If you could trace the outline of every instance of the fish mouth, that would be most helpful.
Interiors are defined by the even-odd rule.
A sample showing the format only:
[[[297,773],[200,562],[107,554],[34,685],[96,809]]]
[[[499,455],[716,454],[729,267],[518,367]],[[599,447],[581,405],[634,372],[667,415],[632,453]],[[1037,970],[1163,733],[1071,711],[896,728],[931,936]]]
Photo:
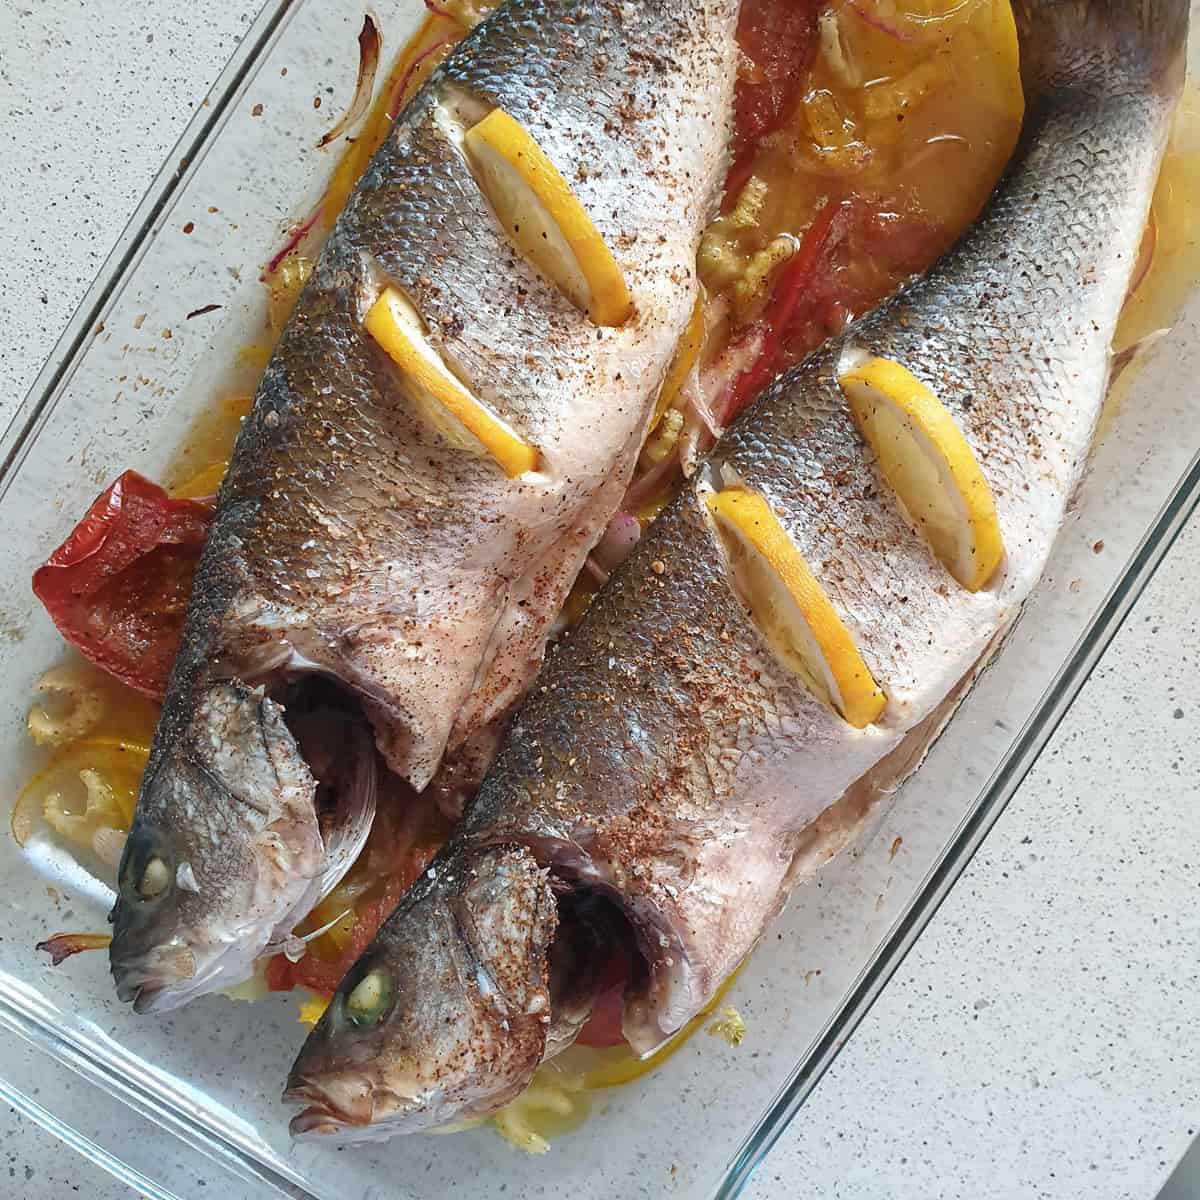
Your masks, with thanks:
[[[284,1103],[305,1106],[289,1121],[289,1131],[294,1138],[334,1138],[340,1141],[365,1140],[388,1136],[391,1131],[391,1122],[374,1122],[375,1112],[374,1091],[364,1078],[336,1075],[324,1081],[293,1073],[282,1096]]]
[[[207,994],[242,983],[253,975],[256,953],[244,943],[230,942],[217,945],[206,951],[203,947],[172,947],[158,953],[140,954],[134,953],[110,959],[110,968],[119,1000],[132,1004],[135,1013],[144,1014],[174,1011]]]
[[[187,948],[175,948],[158,957],[152,964],[135,957],[111,960],[111,970],[119,999],[124,1002],[132,1002],[134,1010],[139,1013],[164,1012],[181,1007],[194,995],[207,989],[205,978],[198,977],[196,955]]]
[[[335,1135],[343,1129],[366,1126],[370,1120],[369,1111],[365,1116],[357,1112],[349,1112],[335,1103],[327,1092],[313,1081],[303,1079],[288,1086],[283,1095],[284,1103],[306,1105],[289,1121],[289,1130],[294,1137]]]
[[[297,1139],[308,1138],[335,1137],[350,1125],[340,1114],[335,1114],[323,1104],[314,1104],[305,1108],[289,1121],[289,1131],[292,1137]],[[293,1103],[303,1102],[303,1097],[289,1089],[284,1094],[284,1101]]]
[[[244,942],[226,941],[206,947],[202,944],[177,944],[142,952],[123,947],[125,952],[110,959],[110,968],[118,997],[122,1002],[131,1002],[135,1012],[140,1014],[173,1012],[205,994],[241,983],[253,974],[254,954],[248,953]]]

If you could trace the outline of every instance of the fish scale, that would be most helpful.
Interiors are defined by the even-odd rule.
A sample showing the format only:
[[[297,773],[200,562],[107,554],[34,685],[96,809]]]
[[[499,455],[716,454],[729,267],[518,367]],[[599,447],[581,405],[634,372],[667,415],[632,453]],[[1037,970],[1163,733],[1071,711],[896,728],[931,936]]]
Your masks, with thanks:
[[[979,220],[929,273],[788,374],[740,418],[595,599],[579,625],[551,653],[474,803],[432,874],[417,883],[356,966],[403,983],[430,953],[425,937],[467,880],[487,879],[498,846],[543,875],[544,895],[558,900],[558,924],[545,955],[524,965],[536,977],[556,962],[542,1044],[548,1054],[571,1042],[599,985],[581,951],[599,938],[629,958],[622,1031],[635,1052],[648,1055],[699,1013],[754,945],[795,884],[844,846],[885,793],[913,769],[1038,580],[1082,470],[1107,387],[1111,340],[1137,254],[1181,78],[1189,0],[1016,0],[1027,108],[1022,140],[1005,177]],[[432,1037],[441,1022],[500,1020],[506,1007],[467,979],[419,1007],[406,995],[374,1014],[366,1030],[347,1020],[346,989],[341,988],[296,1061],[285,1098],[306,1106],[291,1126],[296,1133],[359,1138],[410,1131],[489,1111],[531,1078],[541,1054],[509,1055],[494,1071],[445,1051]],[[934,391],[957,421],[992,490],[1008,556],[988,591],[960,589],[915,532],[858,433],[837,378],[863,354],[893,358]],[[811,695],[777,655],[732,587],[726,554],[704,507],[706,490],[732,485],[759,491],[826,591],[888,699],[879,721],[857,730]],[[604,933],[581,923],[580,896],[610,906]]]
[[[237,441],[192,591],[188,614],[122,863],[110,961],[119,994],[141,1010],[168,1008],[250,976],[256,958],[288,936],[324,891],[349,839],[361,848],[372,815],[355,787],[338,807],[337,847],[322,836],[304,749],[291,734],[298,680],[327,680],[341,709],[359,707],[388,766],[417,790],[453,791],[475,781],[492,734],[531,681],[566,593],[624,495],[663,379],[698,294],[695,261],[701,229],[716,209],[731,122],[738,0],[654,0],[621,8],[596,0],[508,0],[466,38],[401,114],[342,212],[276,349]],[[635,311],[621,327],[598,328],[518,253],[475,177],[461,142],[466,130],[498,106],[514,116],[564,175],[624,277]],[[427,327],[429,347],[467,391],[536,450],[541,462],[513,479],[418,396],[363,322],[388,287],[407,297]],[[283,777],[307,781],[306,790],[285,796],[252,770],[265,749]],[[199,890],[147,887],[165,865],[190,867]],[[244,774],[257,804],[230,829],[225,811]],[[266,725],[271,732],[262,747],[244,732]],[[342,760],[356,754],[328,729]],[[214,771],[215,747],[224,743],[225,766]]]

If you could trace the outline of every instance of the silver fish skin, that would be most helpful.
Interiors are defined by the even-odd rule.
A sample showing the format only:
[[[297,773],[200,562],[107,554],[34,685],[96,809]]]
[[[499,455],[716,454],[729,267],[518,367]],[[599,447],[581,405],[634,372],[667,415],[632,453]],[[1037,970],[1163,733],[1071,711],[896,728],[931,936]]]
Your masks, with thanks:
[[[320,677],[359,703],[387,765],[420,791],[448,755],[477,750],[537,672],[548,631],[573,580],[624,495],[666,369],[695,303],[697,241],[719,198],[730,128],[738,0],[656,0],[619,6],[598,0],[510,0],[473,31],[401,115],[340,217],[267,369],[223,484],[120,872],[110,961],[118,992],[140,1010],[168,1008],[250,976],[255,958],[287,936],[367,834],[371,807],[357,787],[336,854],[323,835],[313,803],[318,784],[290,728],[297,714],[289,696],[295,679]],[[464,131],[497,106],[525,126],[566,179],[623,270],[635,313],[621,328],[598,328],[517,253],[476,181],[462,146]],[[487,455],[455,440],[414,401],[396,367],[363,327],[365,313],[388,285],[401,288],[422,316],[431,343],[461,380],[541,454],[539,468],[510,480]]]
[[[432,877],[409,895],[356,969],[405,980],[437,953],[422,931],[448,918],[453,895],[501,846],[524,854],[544,872],[544,897],[558,900],[559,921],[547,959],[526,964],[529,977],[550,977],[543,1054],[567,1044],[588,1010],[589,975],[569,973],[588,932],[579,921],[580,898],[590,896],[620,915],[600,938],[625,938],[632,969],[622,1020],[628,1042],[647,1055],[698,1013],[753,947],[796,883],[845,844],[866,808],[860,781],[899,776],[921,757],[911,738],[928,740],[1039,577],[1080,476],[1106,391],[1111,341],[1138,250],[1182,74],[1188,0],[1016,0],[1028,106],[1024,134],[1009,171],[980,219],[932,271],[788,375],[743,416],[596,599],[575,631],[550,654],[470,812]],[[470,1092],[472,1113],[486,1110],[489,1085],[464,1044],[431,1047],[432,1023],[522,1015],[520,1009],[464,971],[432,1012],[397,1000],[377,1012],[368,1031],[347,1021],[345,987],[305,1043],[284,1098],[304,1105],[293,1132],[355,1138],[407,1132],[466,1112],[452,1098]],[[909,523],[858,433],[836,381],[842,365],[865,352],[900,361],[931,388],[953,413],[992,488],[1008,553],[1000,577],[978,595],[960,589]],[[725,551],[706,514],[704,491],[732,480],[764,494],[823,585],[889,700],[879,723],[859,731],[818,702],[778,660],[732,587]],[[492,1072],[491,1106],[513,1093],[512,1058]],[[522,1078],[529,1080],[541,1055],[526,1051]],[[336,1101],[354,1080],[354,1111]]]

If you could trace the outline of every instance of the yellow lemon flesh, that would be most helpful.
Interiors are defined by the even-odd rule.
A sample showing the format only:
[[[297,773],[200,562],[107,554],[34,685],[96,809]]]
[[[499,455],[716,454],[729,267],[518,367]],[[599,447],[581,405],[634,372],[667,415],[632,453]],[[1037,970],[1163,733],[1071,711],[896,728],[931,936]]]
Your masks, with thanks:
[[[705,295],[702,287],[688,324],[676,349],[675,355],[663,383],[650,427],[652,431],[657,427],[666,411],[670,408],[681,391],[702,350],[705,334]]]
[[[463,144],[484,193],[515,245],[533,266],[598,326],[620,326],[632,315],[632,301],[622,273],[612,253],[565,179],[525,128],[502,109],[495,109],[466,133]]]
[[[402,371],[414,395],[432,421],[453,444],[470,445],[472,441],[481,445],[511,478],[536,469],[539,462],[538,452],[471,394],[448,368],[428,341],[419,315],[405,296],[396,289],[388,287],[369,310],[365,320],[366,329]]]
[[[991,490],[972,451],[958,425],[939,399],[904,367],[887,359],[871,358],[840,377],[840,383],[860,431],[877,456],[882,474],[943,565],[965,589],[974,592],[988,585],[1005,555]]]
[[[737,486],[706,496],[706,503],[728,554],[733,583],[765,638],[818,699],[836,710],[849,724],[861,729],[878,719],[886,704],[886,697],[875,681],[848,632],[806,562],[762,496]]]
[[[316,1025],[324,1013],[329,1003],[327,999],[321,996],[314,995],[300,1002],[297,1022],[311,1027]]]

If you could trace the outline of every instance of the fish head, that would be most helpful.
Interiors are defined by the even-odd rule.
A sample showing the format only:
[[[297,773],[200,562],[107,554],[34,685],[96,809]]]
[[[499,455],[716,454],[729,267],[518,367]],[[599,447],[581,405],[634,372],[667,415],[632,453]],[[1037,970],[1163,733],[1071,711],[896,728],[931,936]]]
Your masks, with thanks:
[[[316,782],[283,718],[283,707],[237,680],[208,685],[193,703],[165,711],[119,868],[117,899],[109,918],[114,928],[109,960],[119,996],[140,1011],[172,1009],[201,994],[243,981],[253,973],[253,964],[275,937],[286,936],[315,900],[326,855],[315,808]]]
[[[448,854],[435,861],[342,983],[304,1047],[290,1074],[284,1100],[303,1107],[290,1123],[293,1135],[330,1137],[340,1141],[368,1140],[465,1122],[494,1110],[524,1089],[545,1054],[551,1020],[548,960],[557,922],[556,899],[547,875],[524,846],[501,846]]]

